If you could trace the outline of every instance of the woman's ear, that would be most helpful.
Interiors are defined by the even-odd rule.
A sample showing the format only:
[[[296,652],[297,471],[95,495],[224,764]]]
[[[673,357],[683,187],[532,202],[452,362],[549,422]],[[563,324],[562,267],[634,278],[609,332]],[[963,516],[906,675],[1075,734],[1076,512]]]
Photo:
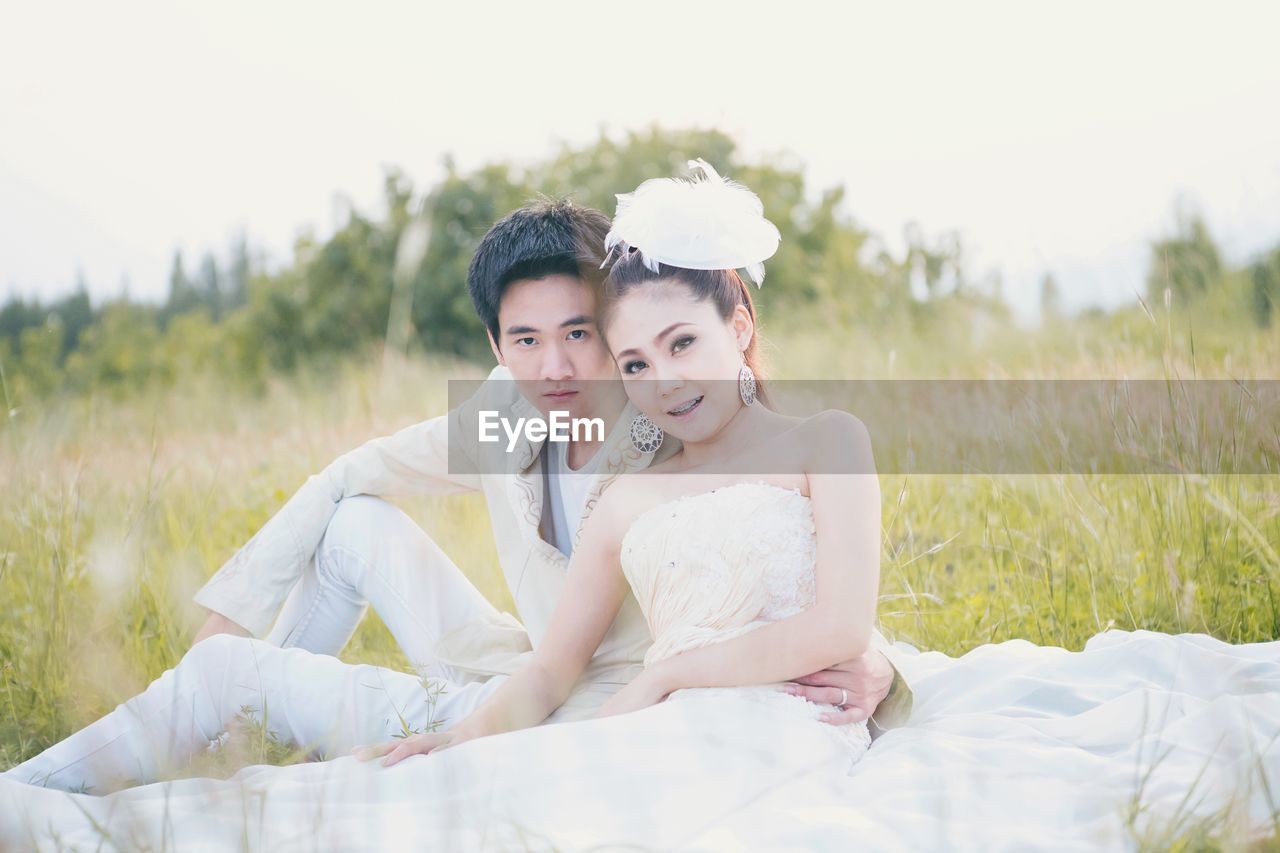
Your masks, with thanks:
[[[730,321],[731,328],[737,340],[739,351],[745,352],[754,337],[754,322],[750,312],[745,305],[739,304],[735,309]]]

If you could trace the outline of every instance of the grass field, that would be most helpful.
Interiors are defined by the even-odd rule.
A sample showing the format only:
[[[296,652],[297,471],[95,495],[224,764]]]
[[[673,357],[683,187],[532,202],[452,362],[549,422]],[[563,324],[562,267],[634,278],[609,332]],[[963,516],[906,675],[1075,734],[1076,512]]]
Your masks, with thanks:
[[[22,760],[138,691],[182,656],[204,615],[190,595],[312,473],[359,442],[444,410],[447,378],[481,374],[483,368],[421,358],[384,365],[370,358],[273,381],[265,394],[252,394],[213,376],[191,376],[173,389],[42,402],[12,401],[0,445],[0,767]],[[1274,476],[1151,476],[884,476],[884,513],[881,617],[888,633],[921,647],[957,654],[982,643],[1018,638],[1077,649],[1092,635],[1109,627],[1204,632],[1237,643],[1280,638],[1280,479]],[[1280,334],[1197,332],[1195,343],[1173,323],[1136,314],[1123,321],[1067,324],[1039,333],[999,330],[976,339],[970,332],[907,342],[839,337],[829,330],[793,323],[770,336],[772,373],[785,377],[1273,377],[1280,360]],[[479,497],[401,502],[497,605],[510,610]],[[394,666],[406,665],[383,625],[371,616],[342,657]],[[1191,829],[1176,843],[1194,846],[1214,840]],[[257,759],[290,760],[282,752],[267,750]]]

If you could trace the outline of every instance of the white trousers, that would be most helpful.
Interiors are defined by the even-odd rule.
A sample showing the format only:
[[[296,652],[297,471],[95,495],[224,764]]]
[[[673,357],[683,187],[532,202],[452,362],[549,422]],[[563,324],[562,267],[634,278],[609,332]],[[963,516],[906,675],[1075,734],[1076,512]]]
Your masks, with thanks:
[[[314,559],[289,596],[266,641],[220,634],[194,645],[175,666],[105,716],[1,775],[5,778],[63,789],[105,793],[125,785],[152,782],[178,769],[218,738],[239,713],[252,714],[278,739],[305,748],[314,758],[336,757],[359,745],[381,742],[413,731],[443,730],[467,715],[500,685],[506,675],[477,680],[434,661],[435,643],[452,630],[495,609],[419,526],[394,505],[372,496],[354,496],[340,501]],[[346,644],[371,604],[420,674],[367,665],[346,664],[334,657]]]

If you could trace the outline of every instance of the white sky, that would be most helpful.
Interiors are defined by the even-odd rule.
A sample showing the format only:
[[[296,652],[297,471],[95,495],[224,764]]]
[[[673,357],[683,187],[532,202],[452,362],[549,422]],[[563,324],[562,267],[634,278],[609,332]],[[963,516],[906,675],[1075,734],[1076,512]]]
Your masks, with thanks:
[[[556,144],[646,125],[715,127],[733,134],[749,156],[785,150],[807,166],[812,186],[845,183],[850,214],[897,248],[904,222],[915,218],[930,236],[958,228],[968,245],[971,273],[1001,267],[1007,296],[1025,313],[1034,313],[1042,270],[1056,271],[1068,306],[1125,301],[1143,284],[1148,239],[1170,230],[1179,195],[1199,205],[1230,260],[1280,242],[1280,3],[1083,3],[780,5],[756,13],[736,3],[457,4],[443,12],[426,3],[85,3],[10,4],[0,15],[0,293],[61,295],[82,268],[96,297],[118,293],[126,275],[132,295],[162,297],[173,249],[182,247],[190,270],[205,248],[222,252],[236,227],[283,262],[300,228],[331,231],[337,193],[376,211],[384,165],[400,165],[420,188],[434,181],[448,152],[465,168],[499,157],[527,161],[549,154]]]

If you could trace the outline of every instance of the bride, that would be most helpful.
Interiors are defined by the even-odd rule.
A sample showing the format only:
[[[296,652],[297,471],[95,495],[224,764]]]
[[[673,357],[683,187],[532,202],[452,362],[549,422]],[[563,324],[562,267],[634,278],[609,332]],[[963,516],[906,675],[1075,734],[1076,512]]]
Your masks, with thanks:
[[[651,181],[618,201],[601,325],[629,396],[643,414],[632,426],[633,441],[647,449],[670,435],[682,448],[664,463],[613,484],[582,529],[550,630],[527,666],[447,732],[421,732],[329,761],[244,769],[228,780],[188,779],[138,786],[97,798],[38,786],[45,779],[67,784],[69,767],[152,782],[151,769],[207,744],[208,721],[178,720],[172,709],[217,706],[211,696],[227,692],[216,665],[228,655],[258,655],[286,666],[286,651],[226,634],[205,639],[137,698],[0,777],[0,846],[208,847],[381,849],[403,846],[579,848],[607,844],[711,848],[760,846],[1025,847],[1051,843],[1115,846],[1113,819],[1134,778],[1172,797],[1224,738],[1238,748],[1225,767],[1234,772],[1247,748],[1272,757],[1280,740],[1280,712],[1266,703],[1280,688],[1280,643],[1231,646],[1206,637],[1113,632],[1080,654],[1013,641],[953,659],[927,652],[913,664],[916,707],[909,724],[886,733],[871,753],[865,723],[831,725],[823,717],[836,709],[778,689],[789,673],[817,670],[862,653],[873,627],[879,576],[880,496],[868,437],[859,420],[837,411],[797,420],[771,410],[756,366],[756,314],[740,268],[758,282],[779,238],[752,195],[696,160],[706,177],[697,182]],[[588,720],[537,726],[566,699],[620,606],[629,584],[654,635],[643,672]],[[1165,702],[1154,740],[1138,728],[1133,686]],[[288,723],[309,700],[301,690],[262,710]],[[1152,747],[1163,763],[1143,777],[1128,746]],[[350,667],[353,676],[376,681],[377,667]],[[1263,783],[1280,782],[1274,763],[1267,763]],[[1165,694],[1152,687],[1171,671]]]

